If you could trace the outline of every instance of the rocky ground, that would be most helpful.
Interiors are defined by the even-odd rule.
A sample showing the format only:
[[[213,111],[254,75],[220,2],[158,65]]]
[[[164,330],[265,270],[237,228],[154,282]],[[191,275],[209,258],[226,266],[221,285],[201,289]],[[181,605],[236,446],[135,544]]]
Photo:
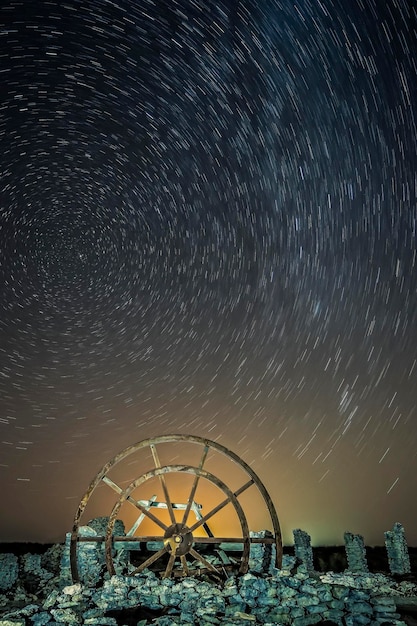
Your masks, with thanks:
[[[62,571],[64,546],[56,545],[35,553],[0,553],[0,626],[59,626],[63,624],[101,626],[142,626],[153,624],[161,626],[185,626],[219,624],[242,626],[249,624],[304,626],[316,624],[336,624],[340,626],[417,626],[417,585],[413,575],[394,578],[380,571],[359,574],[346,571],[346,563],[340,550],[333,548],[314,549],[314,571],[307,572],[303,566],[296,566],[294,557],[287,550],[282,570],[276,570],[271,566],[267,572],[261,572],[255,561],[251,560],[252,570],[244,576],[231,576],[221,583],[205,577],[161,580],[155,573],[149,572],[137,576],[119,575],[111,578],[106,574],[94,585],[68,584],[67,574]],[[371,559],[369,565],[371,569],[382,564]],[[326,571],[330,564],[333,571]]]

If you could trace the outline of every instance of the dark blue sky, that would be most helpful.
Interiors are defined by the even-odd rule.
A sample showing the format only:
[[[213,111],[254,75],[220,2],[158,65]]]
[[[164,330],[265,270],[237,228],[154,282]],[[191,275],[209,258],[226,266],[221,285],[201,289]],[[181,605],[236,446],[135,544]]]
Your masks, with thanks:
[[[317,543],[341,543],[344,530],[365,534],[366,543],[383,543],[383,531],[402,521],[411,544],[417,542],[415,523],[417,327],[416,236],[416,11],[412,3],[393,1],[383,7],[376,1],[320,2],[94,1],[7,3],[0,8],[0,430],[0,484],[9,507],[1,513],[0,540],[57,540],[70,528],[78,499],[99,467],[120,449],[140,439],[174,431],[217,439],[243,457],[268,484],[288,542],[294,527],[304,527]]]

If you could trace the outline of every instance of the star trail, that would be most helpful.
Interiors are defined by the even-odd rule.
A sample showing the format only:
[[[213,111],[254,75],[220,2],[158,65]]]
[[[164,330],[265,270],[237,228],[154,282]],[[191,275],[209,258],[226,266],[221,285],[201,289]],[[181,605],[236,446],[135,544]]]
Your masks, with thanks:
[[[79,499],[98,468],[125,446],[147,437],[176,432],[208,437],[228,446],[254,467],[272,495],[287,543],[298,526],[310,532],[314,544],[341,543],[346,530],[363,534],[367,544],[383,544],[383,532],[400,520],[410,544],[417,544],[415,492],[417,379],[417,168],[417,8],[406,0],[316,0],[140,0],[39,0],[35,2],[3,2],[0,11],[0,475],[2,496],[0,538],[4,541],[57,541],[68,531]]]

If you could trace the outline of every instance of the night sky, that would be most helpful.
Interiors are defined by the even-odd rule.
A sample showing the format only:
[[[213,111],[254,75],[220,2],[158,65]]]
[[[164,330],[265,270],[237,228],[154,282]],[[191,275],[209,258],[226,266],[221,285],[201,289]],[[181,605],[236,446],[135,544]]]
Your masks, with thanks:
[[[292,528],[309,531],[314,545],[342,543],[344,530],[362,534],[367,544],[384,544],[383,532],[400,520],[410,545],[417,545],[416,453],[417,365],[417,8],[413,0],[134,0],[3,1],[0,7],[0,541],[62,541],[71,524],[80,498],[99,468],[125,446],[149,437],[170,433],[187,433],[212,439],[232,449],[254,468],[271,492],[287,544],[292,542]]]

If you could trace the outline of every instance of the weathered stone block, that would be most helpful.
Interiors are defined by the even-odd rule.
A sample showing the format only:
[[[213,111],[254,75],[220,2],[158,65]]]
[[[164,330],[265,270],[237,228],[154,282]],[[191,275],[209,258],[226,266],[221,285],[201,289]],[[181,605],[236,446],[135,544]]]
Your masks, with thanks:
[[[365,625],[370,624],[371,621],[369,617],[360,615],[349,615],[345,616],[345,622],[346,626],[361,626]]]
[[[319,605],[314,605],[306,607],[306,611],[309,615],[312,614],[321,614],[324,609],[325,608],[323,604],[317,604]]]
[[[6,591],[12,588],[16,584],[18,577],[19,573],[18,562],[18,558],[14,554],[10,553],[0,554],[0,591]]]
[[[346,600],[348,596],[349,593],[347,588],[341,585],[335,585],[331,591],[331,592],[335,599],[340,600]]]
[[[292,626],[312,626],[322,621],[322,617],[319,615],[309,615],[308,617],[296,618],[291,622]]]
[[[320,604],[320,599],[316,596],[307,595],[305,596],[300,596],[298,599],[298,603],[300,606],[307,607],[316,605]]]
[[[269,614],[268,618],[271,623],[281,625],[289,625],[293,624],[293,619],[288,612],[284,612],[280,611],[276,610],[278,611],[271,611]]]
[[[296,558],[301,564],[305,566],[307,572],[313,571],[313,553],[311,543],[311,539],[310,535],[306,532],[300,529],[296,529],[293,531],[294,539],[294,549]]]
[[[51,620],[51,616],[48,612],[42,611],[38,613],[36,613],[30,617],[30,622],[35,626],[44,626],[50,622]]]
[[[237,603],[226,605],[225,608],[225,615],[228,616],[232,616],[236,614],[241,614],[239,613],[245,614],[247,609],[246,603],[242,602],[238,603]]]
[[[305,583],[300,587],[300,591],[305,594],[308,594],[317,595],[317,586],[313,584],[309,583]]]
[[[74,625],[82,623],[81,617],[74,612],[70,609],[62,609],[58,608],[56,609],[51,609],[51,613],[53,616],[56,622],[61,623]]]
[[[333,621],[337,623],[338,625],[343,623],[342,621],[345,613],[341,610],[331,609],[325,610],[327,609],[323,610],[323,619],[325,619]]]
[[[87,617],[89,618],[83,620],[83,624],[91,626],[117,626],[117,619],[116,621],[114,617]]]
[[[345,532],[344,536],[346,555],[348,563],[348,570],[352,572],[367,572],[368,568],[364,539],[361,535]]]
[[[352,589],[351,591],[350,589],[349,600],[352,601],[360,601],[369,602],[370,598],[369,592],[356,589]]]
[[[298,590],[291,587],[283,587],[281,591],[281,597],[282,599],[286,599],[297,596],[299,593],[299,591]]]
[[[257,603],[259,607],[276,607],[278,604],[277,598],[275,597],[261,596],[260,598],[259,596]]]
[[[409,555],[403,526],[399,522],[395,523],[392,531],[387,531],[385,534],[385,540],[390,570],[392,574],[406,574],[411,572]]]

